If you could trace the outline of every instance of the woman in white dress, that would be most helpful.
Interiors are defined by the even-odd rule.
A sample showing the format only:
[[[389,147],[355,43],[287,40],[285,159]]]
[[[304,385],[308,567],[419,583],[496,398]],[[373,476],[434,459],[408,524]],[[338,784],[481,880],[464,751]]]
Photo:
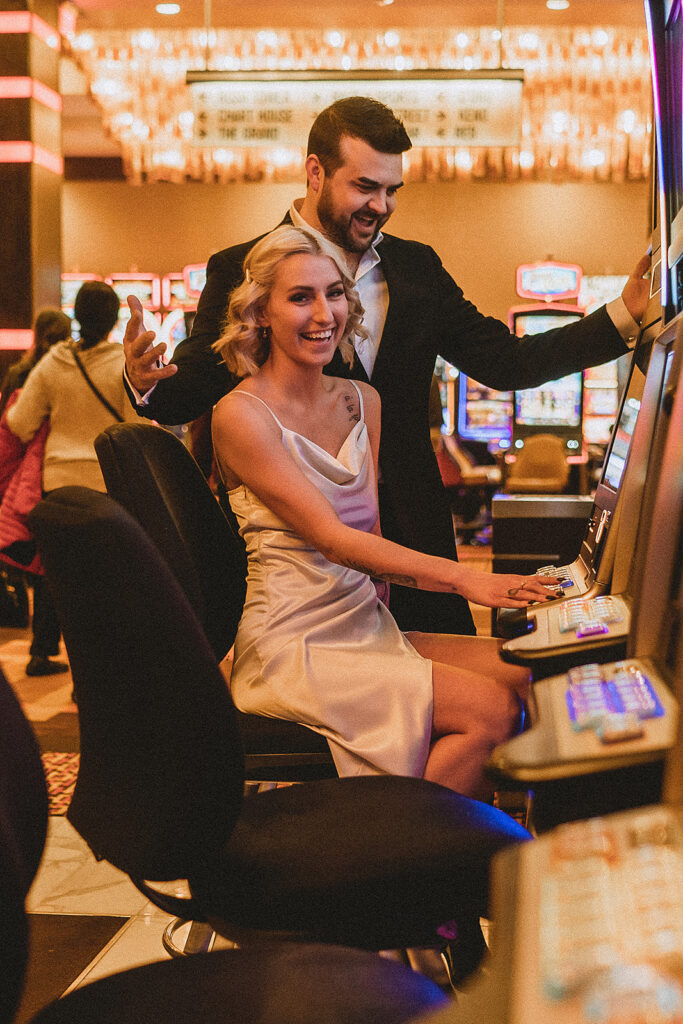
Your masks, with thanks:
[[[370,385],[322,374],[337,345],[350,363],[353,335],[363,336],[361,303],[333,252],[300,228],[282,226],[260,241],[246,257],[244,282],[231,295],[226,333],[215,345],[241,382],[214,408],[213,434],[216,457],[248,552],[247,598],[236,641],[230,692],[242,711],[295,720],[327,736],[340,775],[383,773],[421,776],[477,798],[487,794],[482,767],[493,748],[514,733],[528,684],[527,672],[500,661],[497,639],[401,632],[378,594],[379,581],[457,593],[486,606],[518,607],[547,596],[547,581],[515,575],[495,575],[402,547],[381,537],[377,501],[377,464],[380,428],[380,399]]]

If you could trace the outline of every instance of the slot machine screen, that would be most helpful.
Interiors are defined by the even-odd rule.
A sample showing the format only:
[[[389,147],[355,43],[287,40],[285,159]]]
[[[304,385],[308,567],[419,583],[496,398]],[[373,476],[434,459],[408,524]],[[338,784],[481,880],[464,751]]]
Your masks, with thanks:
[[[520,313],[515,316],[515,333],[518,338],[524,335],[533,335],[569,324],[581,319],[581,313],[570,314],[534,313]]]
[[[570,428],[580,428],[582,415],[582,374],[578,372],[535,388],[515,392],[515,401],[514,408],[515,424],[527,427]]]
[[[666,87],[668,95],[668,102],[666,106],[671,115],[667,120],[666,131],[668,138],[668,152],[670,163],[670,180],[669,199],[671,206],[670,216],[672,222],[683,208],[683,79],[683,18],[681,4],[674,3],[666,26],[665,44]]]
[[[457,431],[460,438],[491,443],[497,443],[502,447],[509,447],[511,434],[511,425],[514,393],[510,391],[496,391],[478,383],[462,373],[459,378],[458,415]]]
[[[640,400],[633,398],[628,398],[624,403],[614,436],[609,454],[606,461],[601,482],[616,492],[620,484],[626,464],[631,443],[641,404]]]
[[[184,267],[183,272],[184,281],[186,290],[189,296],[195,298],[199,297],[206,283],[206,264],[192,264]]]
[[[111,285],[119,298],[122,308],[127,309],[127,295],[133,295],[137,297],[144,309],[157,309],[161,300],[161,288],[160,279],[156,276],[148,276],[142,275],[138,277],[121,274],[106,278],[107,283]]]

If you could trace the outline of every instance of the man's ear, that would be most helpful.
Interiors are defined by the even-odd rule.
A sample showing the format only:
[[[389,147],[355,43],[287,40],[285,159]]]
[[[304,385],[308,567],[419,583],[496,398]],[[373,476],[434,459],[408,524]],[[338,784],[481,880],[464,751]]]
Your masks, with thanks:
[[[321,191],[324,180],[324,169],[317,155],[313,154],[309,154],[305,161],[305,165],[308,187],[317,194]]]

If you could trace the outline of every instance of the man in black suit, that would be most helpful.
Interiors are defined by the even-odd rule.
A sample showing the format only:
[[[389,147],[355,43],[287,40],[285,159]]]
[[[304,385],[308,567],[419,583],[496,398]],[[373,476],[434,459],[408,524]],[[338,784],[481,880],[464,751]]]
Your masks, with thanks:
[[[284,219],[322,234],[338,248],[363,302],[369,339],[358,348],[351,375],[371,382],[382,399],[382,431],[380,453],[380,521],[385,537],[433,555],[457,558],[451,514],[430,441],[428,413],[430,384],[437,354],[486,386],[501,390],[528,388],[623,355],[635,341],[648,296],[647,257],[640,261],[621,298],[576,323],[517,340],[503,322],[482,315],[464,296],[431,247],[380,232],[394,209],[402,175],[402,153],[412,146],[402,124],[386,106],[366,97],[353,97],[333,103],[316,118],[308,140],[306,196],[295,202]],[[190,338],[179,345],[170,364],[162,365],[163,345],[152,346],[154,334],[143,330],[140,310],[132,315],[124,342],[129,390],[140,414],[167,424],[188,423],[209,409],[236,383],[210,346],[220,335],[230,293],[242,278],[242,261],[256,239],[212,255]],[[390,608],[402,629],[470,634],[475,632],[469,607],[462,597],[392,586]],[[327,370],[336,376],[350,375],[338,352]]]

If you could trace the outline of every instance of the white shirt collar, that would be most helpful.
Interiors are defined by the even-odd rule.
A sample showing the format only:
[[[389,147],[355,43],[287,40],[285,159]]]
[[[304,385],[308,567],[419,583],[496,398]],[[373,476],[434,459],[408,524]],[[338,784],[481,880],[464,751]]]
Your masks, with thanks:
[[[326,245],[331,246],[338,255],[338,259],[343,266],[347,266],[347,257],[345,251],[303,219],[296,206],[302,204],[302,200],[295,200],[290,207],[289,213],[293,224],[298,227],[303,228],[319,240],[324,241]],[[380,256],[375,247],[383,240],[383,234],[379,232],[373,243],[362,255],[353,278],[357,282],[382,261]]]

